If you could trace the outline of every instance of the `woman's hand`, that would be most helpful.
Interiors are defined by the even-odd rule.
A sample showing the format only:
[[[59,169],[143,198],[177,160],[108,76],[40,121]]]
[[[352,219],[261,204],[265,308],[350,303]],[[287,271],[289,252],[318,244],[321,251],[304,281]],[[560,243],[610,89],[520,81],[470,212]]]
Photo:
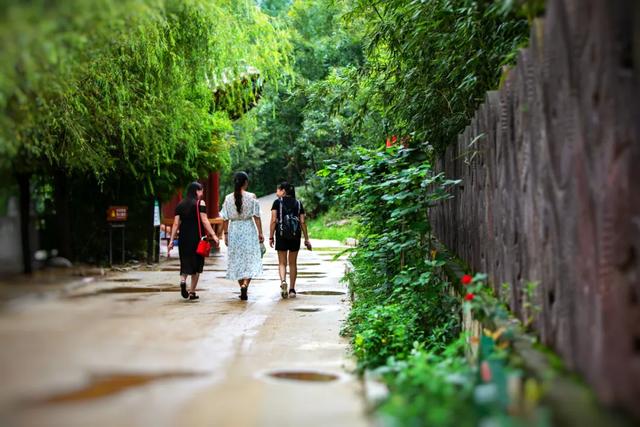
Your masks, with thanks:
[[[167,252],[169,252],[173,249],[174,245],[173,241],[171,241],[168,243]]]
[[[258,237],[260,243],[263,243],[264,241],[264,236],[261,234],[259,234]]]
[[[271,248],[274,248],[274,237],[270,237],[269,240],[269,244]]]
[[[224,240],[225,246],[229,247],[228,246],[228,233],[225,233],[224,236]]]
[[[311,251],[312,250],[312,246],[309,240],[307,238],[304,242],[305,247],[309,250]]]

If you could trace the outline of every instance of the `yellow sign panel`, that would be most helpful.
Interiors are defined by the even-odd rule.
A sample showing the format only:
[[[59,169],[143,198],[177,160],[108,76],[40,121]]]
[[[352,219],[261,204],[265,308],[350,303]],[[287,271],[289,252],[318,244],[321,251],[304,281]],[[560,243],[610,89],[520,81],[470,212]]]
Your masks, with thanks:
[[[107,210],[107,221],[115,221],[113,222],[122,221],[126,221],[128,218],[128,206],[110,206]]]

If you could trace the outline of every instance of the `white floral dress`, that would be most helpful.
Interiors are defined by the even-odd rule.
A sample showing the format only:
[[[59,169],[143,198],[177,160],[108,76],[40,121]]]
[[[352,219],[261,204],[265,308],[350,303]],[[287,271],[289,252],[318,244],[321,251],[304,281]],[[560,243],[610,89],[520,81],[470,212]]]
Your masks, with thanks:
[[[260,217],[260,205],[254,193],[243,192],[241,213],[238,213],[233,193],[226,196],[222,206],[221,213],[222,218],[229,221],[228,234],[228,264],[226,278],[232,280],[248,279],[257,277],[262,274],[261,252],[258,237],[257,229],[253,217]]]

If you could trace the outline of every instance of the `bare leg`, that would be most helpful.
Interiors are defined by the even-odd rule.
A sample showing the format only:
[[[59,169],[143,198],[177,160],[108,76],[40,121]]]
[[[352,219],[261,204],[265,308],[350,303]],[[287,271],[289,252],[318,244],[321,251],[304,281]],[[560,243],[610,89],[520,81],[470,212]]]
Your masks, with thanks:
[[[243,300],[247,300],[248,298],[248,288],[250,280],[251,279],[241,279],[237,281],[240,285],[240,299]]]
[[[290,289],[295,289],[295,285],[297,277],[297,263],[298,251],[290,251],[288,255],[289,268],[290,272]]]
[[[279,269],[279,274],[281,281],[286,281],[287,259],[287,255],[288,251],[277,251],[278,255]]]
[[[191,284],[189,293],[190,292],[195,292],[199,279],[199,273],[194,273],[196,274],[191,275]]]
[[[185,275],[181,275],[180,278],[180,282],[182,283],[186,282],[187,278],[188,275],[184,274]]]

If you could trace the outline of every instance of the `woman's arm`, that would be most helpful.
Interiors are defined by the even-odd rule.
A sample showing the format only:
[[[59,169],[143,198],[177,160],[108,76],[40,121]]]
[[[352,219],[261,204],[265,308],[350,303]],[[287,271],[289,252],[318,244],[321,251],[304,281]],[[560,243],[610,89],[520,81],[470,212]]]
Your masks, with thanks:
[[[176,235],[181,223],[180,222],[180,215],[175,215],[173,224],[171,230],[171,234],[168,246],[168,252],[172,250],[174,246],[173,243],[175,239]]]
[[[255,194],[252,194],[253,201],[253,218],[257,228],[258,232],[259,243],[264,243],[264,239],[261,220],[260,215],[260,207],[256,197]]]
[[[208,219],[206,211],[206,205],[204,201],[200,201],[198,204],[198,211],[201,205],[205,207],[205,212],[199,212],[200,217],[200,221],[202,225],[205,229],[206,234],[217,244],[219,239],[217,237]]]
[[[271,248],[272,247],[274,247],[274,238],[277,222],[277,210],[273,210],[271,211],[270,230],[270,235],[269,240]]]
[[[223,221],[223,233],[225,245],[229,246],[228,245],[228,232],[229,220],[225,219]]]
[[[202,223],[209,237],[217,244],[219,240],[212,227],[205,212],[200,212],[201,223]]]
[[[307,227],[305,220],[305,214],[300,213],[300,220],[301,226],[304,236],[304,241],[305,247],[309,250],[311,250],[311,244],[309,240],[308,232]]]
[[[259,216],[253,216],[254,221],[258,230],[258,235],[259,241],[261,244],[264,240],[261,221]]]

